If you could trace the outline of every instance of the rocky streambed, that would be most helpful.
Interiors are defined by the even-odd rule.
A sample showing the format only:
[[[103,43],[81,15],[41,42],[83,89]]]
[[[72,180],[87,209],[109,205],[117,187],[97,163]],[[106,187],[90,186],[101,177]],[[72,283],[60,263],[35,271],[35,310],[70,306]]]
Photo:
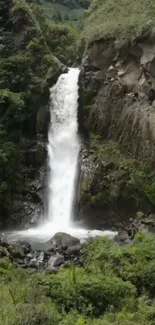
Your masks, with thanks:
[[[26,269],[33,269],[43,273],[50,274],[57,273],[61,267],[65,268],[69,267],[71,263],[79,266],[83,266],[83,247],[85,244],[85,242],[81,242],[78,238],[74,237],[69,234],[61,232],[58,232],[48,241],[44,243],[31,243],[31,241],[23,240],[17,240],[5,235],[1,235],[0,242],[0,258],[7,257],[14,263],[19,266]],[[135,219],[130,218],[128,225],[124,225],[113,239],[116,245],[126,245],[131,243],[137,233],[140,232],[144,234],[148,234],[155,235],[155,216],[150,214],[147,218],[142,212],[138,212]]]
[[[18,265],[23,268],[32,268],[37,270],[41,272],[52,273],[57,273],[60,267],[68,267],[71,261],[76,265],[82,265],[82,257],[81,253],[82,249],[82,245],[79,239],[68,234],[64,233],[56,233],[49,241],[41,245],[36,245],[35,249],[28,241],[22,240],[14,240],[7,237],[2,236],[0,240],[0,258],[7,256],[10,260]]]

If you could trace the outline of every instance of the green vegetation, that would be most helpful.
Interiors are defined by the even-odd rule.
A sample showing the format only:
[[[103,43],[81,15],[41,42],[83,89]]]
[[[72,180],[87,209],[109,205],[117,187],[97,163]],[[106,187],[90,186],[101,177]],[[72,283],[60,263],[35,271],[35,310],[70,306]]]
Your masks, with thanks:
[[[139,209],[146,212],[150,212],[150,207],[155,205],[155,178],[154,174],[142,164],[141,164],[135,159],[123,155],[120,150],[118,143],[110,141],[102,142],[99,136],[90,134],[90,147],[93,161],[95,161],[95,165],[98,166],[95,170],[91,182],[91,186],[86,190],[82,196],[83,204],[90,204],[94,208],[101,208],[107,205],[113,210],[121,201],[121,205],[125,207],[134,213]]]
[[[76,30],[67,24],[63,24],[48,20],[42,6],[36,1],[12,0],[2,0],[0,4],[0,37],[1,41],[0,48],[0,148],[0,215],[4,219],[12,213],[13,215],[12,202],[16,200],[23,201],[22,196],[26,188],[25,180],[28,180],[29,174],[29,170],[24,174],[27,167],[23,165],[23,158],[20,153],[20,151],[25,139],[37,140],[37,134],[40,133],[44,139],[48,128],[49,127],[45,126],[47,118],[47,106],[49,98],[49,88],[54,84],[62,70],[63,63],[68,65],[74,56],[75,52]]]
[[[40,0],[40,2],[43,6],[46,14],[50,21],[51,20],[52,20],[56,22],[67,22],[71,24],[73,24],[77,26],[79,24],[79,20],[83,15],[83,14],[88,7],[89,7],[91,0],[71,0],[73,1],[67,0]]]
[[[49,41],[50,47],[52,51],[57,57],[62,62],[66,64],[70,64],[70,61],[74,58],[75,54],[75,50],[77,35],[77,31],[70,26],[66,24],[56,24],[52,23],[54,24],[49,24],[49,30],[50,32],[49,37]]]
[[[0,36],[1,40],[0,51],[1,58],[0,59],[0,201],[2,222],[13,212],[12,203],[15,198],[22,200],[22,191],[25,191],[25,178],[28,178],[25,174],[25,166],[22,165],[22,157],[20,153],[21,143],[24,143],[24,139],[36,140],[37,133],[41,133],[44,138],[47,131],[44,127],[47,111],[46,107],[49,99],[49,88],[54,84],[62,70],[62,64],[58,59],[62,60],[65,63],[71,59],[74,51],[75,34],[71,28],[67,26],[53,24],[49,24],[40,5],[35,3],[29,4],[25,1],[13,0],[2,0],[0,4]],[[64,50],[67,46],[67,51]]]
[[[67,7],[72,9],[81,7],[82,8],[86,8],[86,9],[88,8],[90,4],[90,0],[71,0],[73,1],[65,0],[48,0],[50,3],[63,5]]]
[[[23,270],[9,260],[6,248],[0,247],[0,325],[147,325],[155,325],[155,238],[138,234],[130,245],[121,247],[105,238],[99,238],[88,241],[83,250],[84,267],[78,267],[71,263],[69,268],[62,268],[56,275],[41,273],[31,270]],[[49,94],[49,89],[57,79],[62,70],[63,64],[69,64],[74,57],[78,30],[72,23],[89,5],[90,0],[68,1],[70,0],[48,1],[1,0],[0,7],[0,163],[0,214],[4,216],[1,222],[5,224],[5,217],[10,217],[13,212],[13,204],[17,199],[17,205],[28,194],[26,181],[30,174],[36,172],[39,167],[27,166],[24,160],[25,149],[24,144],[30,141],[38,142],[37,146],[41,156],[43,149],[42,142],[37,139],[46,138],[47,126],[44,130]],[[155,206],[155,177],[149,170],[134,159],[123,156],[117,143],[111,142],[102,143],[100,136],[91,134],[90,153],[93,157],[93,162],[97,167],[94,171],[90,186],[91,190],[82,197],[94,208],[102,208],[105,204],[112,208],[121,202],[127,207],[132,206],[133,210],[147,210]],[[85,43],[97,38],[108,38],[118,47],[125,46],[142,36],[154,36],[155,26],[154,20],[155,6],[152,0],[145,1],[109,0],[93,0],[91,7],[85,14],[86,20],[84,35]],[[88,105],[94,94],[85,88],[86,101]]]
[[[155,32],[155,22],[154,18],[155,14],[155,5],[154,0],[150,0],[146,1],[142,0],[137,1],[119,0],[114,1],[112,0],[93,0],[90,7],[87,12],[86,17],[85,28],[83,33],[83,37],[87,43],[95,39],[102,39],[100,38],[110,39],[112,43],[114,43],[117,48],[128,45],[132,43],[137,39],[142,38],[154,36]]]
[[[108,239],[103,238],[91,239],[85,246],[83,251],[84,267],[79,268],[71,264],[70,269],[61,269],[57,275],[50,275],[40,274],[31,270],[25,271],[14,265],[6,258],[0,258],[0,325],[39,325],[109,325],[154,325],[155,317],[155,307],[154,303],[155,293],[155,238],[138,234],[131,245],[120,247]]]

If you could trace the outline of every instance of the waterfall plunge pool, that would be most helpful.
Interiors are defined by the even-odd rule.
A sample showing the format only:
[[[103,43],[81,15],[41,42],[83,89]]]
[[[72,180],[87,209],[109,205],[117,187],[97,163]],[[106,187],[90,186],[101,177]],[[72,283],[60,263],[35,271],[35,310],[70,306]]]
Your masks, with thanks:
[[[48,184],[48,195],[47,200],[48,204],[47,215],[42,218],[45,221],[36,228],[31,228],[27,230],[7,232],[4,234],[13,240],[23,239],[27,239],[32,242],[40,243],[44,243],[51,239],[54,234],[58,232],[64,232],[83,240],[89,237],[100,236],[106,236],[113,238],[117,233],[112,231],[88,230],[77,226],[72,218],[74,215],[73,206],[73,202],[75,194],[78,157],[81,145],[79,136],[78,135],[78,123],[77,119],[78,103],[78,80],[80,70],[77,68],[70,68],[68,73],[61,74],[57,82],[50,90],[50,114],[51,118],[48,136],[48,159],[49,163]]]

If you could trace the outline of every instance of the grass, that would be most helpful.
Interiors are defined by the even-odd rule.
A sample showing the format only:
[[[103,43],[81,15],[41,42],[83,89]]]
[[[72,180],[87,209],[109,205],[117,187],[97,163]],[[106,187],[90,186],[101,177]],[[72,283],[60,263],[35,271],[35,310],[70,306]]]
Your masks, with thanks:
[[[83,250],[84,265],[81,269],[71,264],[69,269],[62,269],[55,275],[48,275],[30,270],[24,270],[12,264],[8,258],[0,258],[0,325],[104,325],[154,325],[155,315],[155,304],[154,300],[155,296],[155,237],[138,234],[131,244],[121,248],[111,241],[105,238],[90,239],[85,246]]]
[[[124,47],[134,42],[137,38],[141,38],[150,37],[155,35],[155,4],[154,0],[101,0],[93,0],[91,5],[86,14],[85,26],[84,31],[82,34],[82,38],[84,38],[86,43],[88,43],[91,41],[102,38],[109,39],[115,44],[116,48]]]

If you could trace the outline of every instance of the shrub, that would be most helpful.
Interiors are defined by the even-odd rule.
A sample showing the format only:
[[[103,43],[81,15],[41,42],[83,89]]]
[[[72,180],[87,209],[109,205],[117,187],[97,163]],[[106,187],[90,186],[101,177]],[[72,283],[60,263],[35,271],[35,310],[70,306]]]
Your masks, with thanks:
[[[130,282],[125,282],[113,275],[109,276],[98,275],[95,278],[94,274],[89,274],[84,272],[80,269],[76,268],[74,272],[74,281],[71,281],[70,274],[67,270],[63,271],[54,278],[53,277],[49,283],[48,296],[57,303],[59,307],[61,312],[63,311],[68,312],[75,308],[79,313],[84,313],[87,315],[91,315],[98,316],[108,309],[111,305],[115,308],[119,310],[123,305],[130,304],[131,298],[132,296],[133,301],[136,294],[136,290]]]
[[[125,281],[130,281],[137,289],[140,295],[145,289],[151,297],[155,297],[155,285],[154,287],[155,279],[155,238],[150,236],[146,237],[142,235],[137,235],[134,240],[132,244],[121,248],[113,243],[106,239],[99,238],[86,245],[84,253],[85,259],[85,265],[87,272],[93,271],[100,276],[100,274],[113,274],[118,277]]]

